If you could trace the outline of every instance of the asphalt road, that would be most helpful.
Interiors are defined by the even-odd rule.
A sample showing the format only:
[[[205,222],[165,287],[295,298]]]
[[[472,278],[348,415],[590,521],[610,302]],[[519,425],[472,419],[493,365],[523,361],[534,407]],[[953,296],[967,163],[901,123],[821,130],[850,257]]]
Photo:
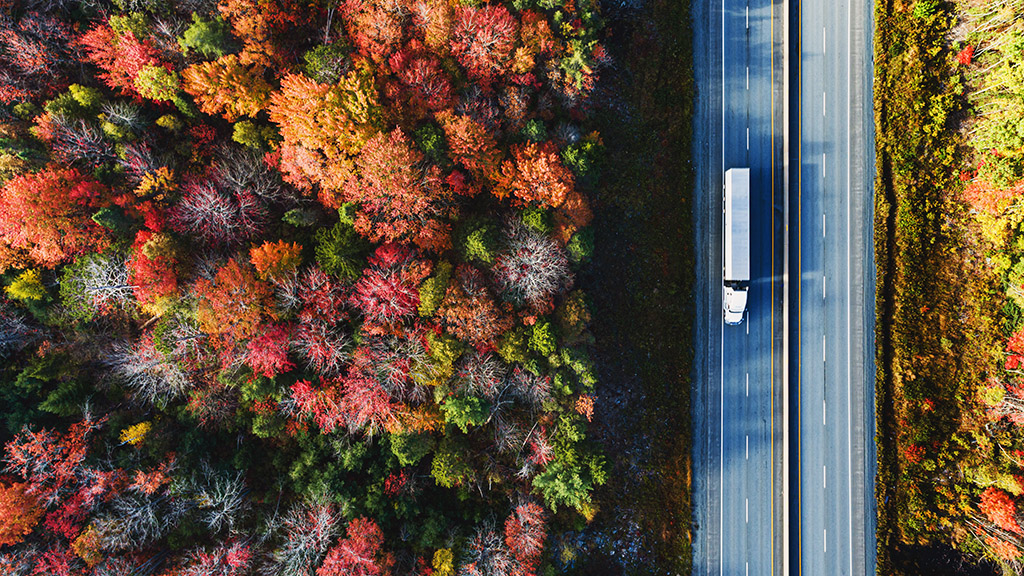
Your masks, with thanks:
[[[791,65],[792,77],[790,164],[794,169],[791,179],[791,310],[790,357],[791,425],[791,575],[862,575],[875,573],[873,356],[874,274],[872,235],[874,171],[871,86],[871,9],[866,0],[807,0],[793,6],[791,23],[798,49]]]
[[[781,61],[781,9],[768,0],[714,0],[710,3],[694,3],[695,65],[699,95],[695,133],[697,250],[698,254],[697,286],[707,287],[698,297],[697,342],[701,343],[696,355],[694,403],[695,458],[694,499],[697,536],[694,545],[694,573],[739,575],[779,573],[782,545],[781,425],[782,263],[782,75],[777,67]],[[734,167],[751,168],[751,280],[746,321],[737,327],[722,325],[722,203],[724,170]]]

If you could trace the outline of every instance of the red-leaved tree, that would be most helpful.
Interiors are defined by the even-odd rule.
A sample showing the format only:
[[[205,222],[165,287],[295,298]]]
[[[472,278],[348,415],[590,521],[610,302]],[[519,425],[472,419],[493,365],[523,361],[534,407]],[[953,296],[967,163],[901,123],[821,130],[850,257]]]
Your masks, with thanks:
[[[999,488],[989,487],[982,492],[979,508],[996,526],[1008,531],[1021,534],[1021,529],[1016,519],[1016,506],[1009,494]]]
[[[450,246],[450,227],[447,220],[455,215],[455,205],[441,181],[439,168],[423,166],[424,157],[398,128],[389,133],[379,133],[370,139],[355,160],[359,177],[349,181],[344,191],[347,201],[360,203],[355,222],[355,229],[374,242],[403,241],[412,242],[427,250],[442,251]]]
[[[249,341],[246,347],[245,361],[252,368],[254,373],[261,374],[268,378],[273,378],[277,375],[289,371],[294,367],[294,363],[289,360],[288,355],[290,345],[291,329],[288,325],[275,325],[268,327],[264,327],[256,337]]]
[[[394,562],[392,555],[383,551],[384,536],[378,525],[371,519],[359,517],[349,522],[346,531],[346,536],[330,549],[322,566],[317,569],[317,576],[381,576],[389,573]]]
[[[62,169],[51,167],[36,173],[22,175],[9,180],[0,191],[0,251],[5,257],[0,263],[0,271],[12,266],[22,266],[29,263],[51,268],[75,256],[105,249],[109,242],[108,231],[93,221],[91,215],[106,202],[107,190],[105,186],[87,177],[75,169]]]
[[[505,543],[521,567],[521,574],[525,576],[535,574],[540,561],[546,535],[546,515],[543,508],[534,502],[527,502],[517,506],[505,522]]]
[[[396,331],[400,323],[415,316],[419,302],[418,286],[430,271],[429,262],[417,260],[412,249],[399,244],[390,243],[380,246],[369,260],[369,265],[355,285],[351,301],[363,314],[365,323],[363,328],[371,332]]]
[[[480,7],[461,5],[455,9],[454,27],[451,44],[452,53],[467,71],[469,77],[477,81],[482,87],[487,88],[498,77],[507,72],[509,58],[516,41],[518,24],[516,18],[501,4],[486,4]]]
[[[135,79],[144,67],[158,65],[158,50],[147,40],[138,40],[132,31],[127,31],[119,35],[105,21],[95,25],[79,37],[78,43],[84,50],[88,60],[97,65],[102,71],[97,76],[110,87],[126,95],[139,96],[135,83]]]

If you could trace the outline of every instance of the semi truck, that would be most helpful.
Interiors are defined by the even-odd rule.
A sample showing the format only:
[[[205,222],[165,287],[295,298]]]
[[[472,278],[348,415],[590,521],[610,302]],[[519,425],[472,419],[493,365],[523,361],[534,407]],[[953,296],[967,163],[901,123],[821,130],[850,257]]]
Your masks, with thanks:
[[[731,168],[725,172],[724,193],[724,235],[723,298],[724,322],[729,325],[737,325],[742,323],[746,309],[750,276],[750,222],[749,199],[749,168]]]

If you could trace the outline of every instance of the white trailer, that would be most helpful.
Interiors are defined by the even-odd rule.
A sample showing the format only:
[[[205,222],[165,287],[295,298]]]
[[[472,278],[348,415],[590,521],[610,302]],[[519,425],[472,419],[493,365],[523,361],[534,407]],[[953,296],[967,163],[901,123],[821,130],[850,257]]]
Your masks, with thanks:
[[[749,168],[733,168],[726,171],[724,189],[724,233],[723,300],[724,320],[726,324],[735,325],[742,323],[747,304],[747,300],[750,277],[750,220],[749,197]]]

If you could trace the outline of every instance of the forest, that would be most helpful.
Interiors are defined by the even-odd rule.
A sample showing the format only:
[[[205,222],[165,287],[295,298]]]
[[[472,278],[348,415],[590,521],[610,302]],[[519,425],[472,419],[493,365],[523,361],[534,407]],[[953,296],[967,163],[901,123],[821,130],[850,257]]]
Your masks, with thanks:
[[[926,0],[887,0],[877,5],[875,106],[878,154],[876,189],[876,252],[878,265],[879,369],[877,389],[879,573],[1024,574],[1024,397],[1024,164],[1024,80],[1019,73],[1024,65],[1024,2],[1013,0],[961,0],[955,3]]]
[[[0,573],[14,575],[310,576],[407,574],[530,575],[571,568],[577,557],[571,538],[598,514],[594,493],[609,480],[609,462],[591,430],[598,411],[593,299],[578,286],[595,254],[591,204],[606,153],[592,114],[599,72],[611,63],[605,21],[595,0],[183,0],[4,0],[0,22],[0,313]],[[685,506],[664,537],[677,543],[689,524]]]

